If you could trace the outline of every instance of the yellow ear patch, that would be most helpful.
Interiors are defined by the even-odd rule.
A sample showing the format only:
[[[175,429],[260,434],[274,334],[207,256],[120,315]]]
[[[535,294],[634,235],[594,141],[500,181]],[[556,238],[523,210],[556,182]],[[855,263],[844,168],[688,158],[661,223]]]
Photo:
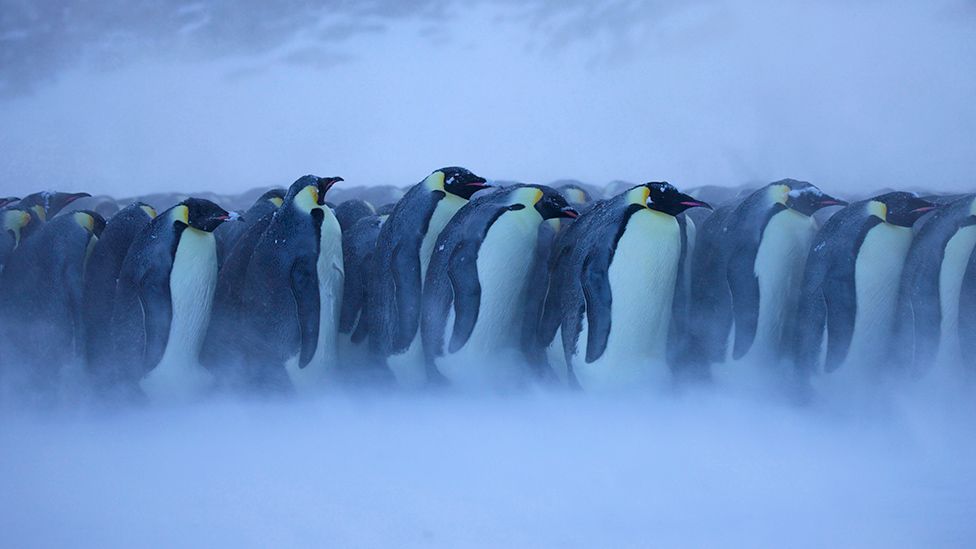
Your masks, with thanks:
[[[639,204],[646,207],[647,200],[650,194],[650,189],[645,186],[639,186],[628,191],[627,198],[627,202],[633,204]]]
[[[139,207],[152,219],[154,219],[157,215],[157,213],[155,209],[150,206],[148,206],[144,205]]]
[[[441,171],[436,171],[431,174],[424,180],[424,184],[428,189],[432,191],[439,190],[443,191],[445,184],[445,174]]]
[[[93,230],[94,224],[94,220],[91,215],[83,212],[76,212],[74,215],[74,219],[78,225],[90,231]]]
[[[269,199],[268,200],[276,207],[280,207],[283,203],[283,199],[279,197],[273,197]]]
[[[769,196],[772,202],[775,203],[785,204],[791,191],[790,187],[786,185],[775,185],[770,187],[769,188]]]
[[[46,211],[43,207],[39,205],[36,205],[32,207],[33,210],[36,214],[42,221],[46,221]]]
[[[871,200],[867,206],[867,210],[869,215],[873,215],[879,218],[884,221],[886,221],[887,211],[887,207],[884,203],[877,201]]]
[[[319,195],[318,188],[312,185],[308,185],[303,188],[295,197],[293,204],[302,211],[307,213],[312,211],[312,210],[320,207],[318,203]]]
[[[172,213],[172,217],[173,221],[179,221],[185,224],[189,225],[189,212],[188,207],[184,205],[180,205],[175,208]]]

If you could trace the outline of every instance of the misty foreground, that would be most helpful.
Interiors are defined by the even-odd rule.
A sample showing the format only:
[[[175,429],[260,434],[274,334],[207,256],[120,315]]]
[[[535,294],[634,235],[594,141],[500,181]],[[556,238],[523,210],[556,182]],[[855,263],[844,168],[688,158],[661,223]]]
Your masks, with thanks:
[[[457,394],[403,395],[334,393],[315,400],[255,400],[222,398],[191,406],[92,411],[0,411],[0,528],[6,546],[278,546],[364,547],[555,546],[567,547],[650,546],[905,546],[970,546],[976,538],[976,451],[972,398],[948,398],[914,387],[871,403],[853,404],[824,400],[803,408],[754,394],[714,389],[612,397],[537,391],[507,397]]]

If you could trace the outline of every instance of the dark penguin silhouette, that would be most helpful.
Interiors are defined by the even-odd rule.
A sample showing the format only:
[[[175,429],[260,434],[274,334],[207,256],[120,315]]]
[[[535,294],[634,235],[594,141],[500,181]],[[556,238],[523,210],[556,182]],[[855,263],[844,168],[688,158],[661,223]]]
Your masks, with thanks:
[[[976,195],[964,195],[937,209],[918,231],[906,256],[898,302],[898,325],[891,358],[917,375],[934,366],[956,369],[963,360],[962,339],[971,339],[976,333],[961,339],[958,327],[965,309],[959,305],[965,275],[976,241]]]
[[[16,205],[21,208],[32,210],[43,223],[49,221],[54,217],[64,208],[69,204],[82,198],[86,198],[92,196],[87,192],[69,193],[54,191],[45,191],[43,192],[33,193],[22,198]]]
[[[428,268],[423,290],[422,339],[427,365],[451,381],[464,385],[503,386],[521,382],[529,372],[524,370],[520,353],[528,294],[538,289],[531,286],[540,226],[548,219],[575,218],[578,214],[560,193],[549,187],[538,185],[512,185],[473,199],[454,216],[439,236]],[[428,371],[428,378],[436,378],[433,372]]]
[[[91,247],[104,226],[102,217],[92,211],[81,211],[56,218],[45,224],[28,240],[22,242],[11,256],[0,278],[0,326],[3,331],[3,347],[4,361],[15,382],[41,389],[55,389],[63,369],[70,366],[74,371],[82,353],[84,330],[81,315],[85,263]]]
[[[342,178],[336,177],[323,178],[307,175],[292,184],[283,202],[255,247],[248,265],[243,287],[244,324],[248,372],[252,382],[269,389],[320,390],[327,385],[337,366],[336,339],[342,295],[343,269],[340,227],[332,212],[325,204],[328,190]]]
[[[134,239],[123,262],[117,286],[112,324],[116,371],[105,374],[119,381],[125,390],[140,389],[153,400],[181,400],[195,397],[210,389],[213,377],[199,365],[198,357],[208,323],[217,274],[216,245],[212,231],[230,218],[229,213],[206,199],[189,198],[157,216]]]
[[[374,208],[366,201],[358,199],[351,199],[340,203],[334,209],[334,214],[338,221],[343,232],[351,228],[356,222],[365,217],[373,215],[376,213]]]
[[[0,208],[4,208],[10,205],[19,201],[21,199],[18,197],[9,196],[11,197],[0,197]]]
[[[267,214],[272,213],[282,204],[286,190],[279,188],[273,188],[264,193],[240,216],[232,223],[225,223],[218,227],[214,232],[218,248],[218,262],[222,267],[227,257],[241,237],[248,229],[251,223],[262,218]]]
[[[422,283],[437,237],[453,216],[474,193],[486,187],[486,180],[463,168],[451,167],[439,169],[408,190],[383,225],[378,236],[368,295],[369,342],[370,350],[380,359],[386,358],[388,365],[400,383],[411,386],[423,385],[426,380],[426,368],[419,336]]]
[[[897,301],[903,266],[913,237],[912,225],[935,206],[912,193],[891,192],[854,203],[833,215],[817,233],[807,260],[799,301],[794,346],[796,370],[801,382],[818,372],[833,372],[849,361],[848,374],[870,378],[879,373],[889,354],[897,310]],[[827,336],[825,361],[821,359],[825,327]]]
[[[114,310],[114,299],[120,272],[130,246],[137,236],[156,216],[156,211],[149,205],[137,201],[124,208],[108,220],[88,259],[85,278],[82,315],[85,326],[85,356],[87,369],[97,387],[104,388],[115,380],[103,378],[103,374],[109,374],[117,369],[107,362],[113,361],[112,317]]]

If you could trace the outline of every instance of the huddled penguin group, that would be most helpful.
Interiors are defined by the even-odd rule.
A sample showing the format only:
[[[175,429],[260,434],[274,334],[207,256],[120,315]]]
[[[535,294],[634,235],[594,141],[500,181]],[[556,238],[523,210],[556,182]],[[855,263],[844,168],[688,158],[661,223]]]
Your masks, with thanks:
[[[802,392],[829,385],[872,387],[886,379],[937,375],[969,377],[976,333],[976,195],[924,196],[909,192],[888,192],[849,203],[803,181],[787,179],[732,194],[686,193],[669,183],[614,184],[615,194],[601,198],[583,183],[498,184],[458,166],[432,172],[389,204],[373,204],[363,195],[332,201],[343,178],[305,175],[287,187],[254,192],[234,211],[202,197],[183,198],[159,212],[145,200],[122,203],[99,197],[97,214],[87,193],[48,192],[0,199],[0,386],[5,397],[35,399],[70,393],[164,402],[193,400],[218,390],[313,393],[352,382],[501,391],[533,384],[561,385],[588,392],[659,389],[683,382],[717,382],[752,376]]]

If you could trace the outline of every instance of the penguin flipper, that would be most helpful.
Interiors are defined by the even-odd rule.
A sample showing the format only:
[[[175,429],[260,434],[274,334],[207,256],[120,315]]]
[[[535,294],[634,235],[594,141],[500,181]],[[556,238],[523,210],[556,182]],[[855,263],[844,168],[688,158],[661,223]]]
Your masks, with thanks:
[[[824,289],[824,296],[827,308],[827,327],[828,341],[827,358],[824,371],[831,372],[837,369],[846,357],[852,340],[855,323],[857,297],[854,282],[854,263],[853,258],[850,262],[849,272],[837,273],[843,276],[830,277]]]
[[[474,242],[466,240],[461,243],[451,256],[448,270],[454,295],[455,320],[448,351],[454,353],[461,349],[470,337],[476,324],[480,308],[481,288],[477,270],[478,245]]]
[[[393,251],[393,274],[395,285],[395,301],[397,317],[397,322],[393,339],[393,349],[394,353],[404,352],[408,349],[418,331],[422,289],[421,270],[421,265],[419,253],[419,246],[404,246],[402,242]]]
[[[315,353],[318,343],[318,339],[320,315],[320,300],[316,267],[315,262],[305,258],[294,263],[291,272],[291,287],[297,309],[301,341],[299,367],[303,368],[308,365]]]
[[[760,297],[758,279],[754,272],[755,253],[749,253],[744,250],[740,250],[730,258],[728,269],[728,279],[731,289],[735,339],[733,351],[733,358],[738,360],[747,354],[754,341],[758,323]]]
[[[169,281],[160,279],[156,280],[148,279],[143,279],[139,287],[138,297],[142,310],[146,345],[143,356],[144,372],[148,372],[160,362],[167,346],[172,317],[172,308]]]
[[[588,331],[587,337],[586,362],[590,363],[600,358],[605,351],[611,327],[612,294],[608,277],[610,259],[608,250],[600,250],[586,259],[583,267],[582,278],[582,288],[586,306],[586,312]]]

